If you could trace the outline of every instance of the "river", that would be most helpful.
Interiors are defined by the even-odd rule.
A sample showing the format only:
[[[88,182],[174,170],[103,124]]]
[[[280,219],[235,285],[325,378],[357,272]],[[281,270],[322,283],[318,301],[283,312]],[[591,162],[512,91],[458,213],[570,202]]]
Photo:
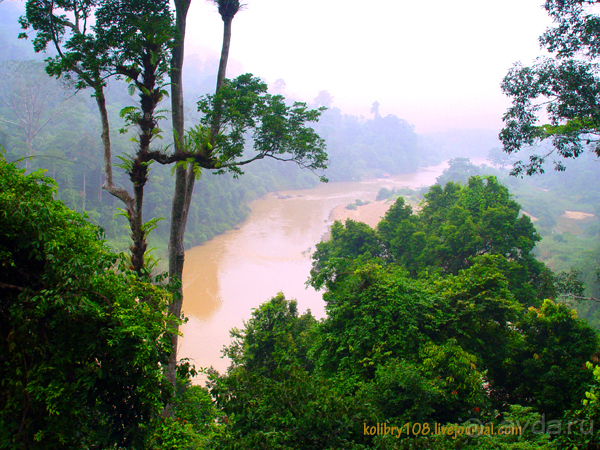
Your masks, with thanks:
[[[356,200],[373,201],[381,188],[430,186],[448,165],[444,164],[420,168],[416,172],[367,181],[326,183],[310,189],[273,193],[252,202],[250,216],[235,230],[231,230],[187,251],[183,276],[184,301],[182,310],[189,321],[182,327],[183,336],[180,340],[179,358],[188,358],[197,368],[212,366],[223,374],[229,362],[221,357],[222,347],[230,344],[229,330],[234,327],[242,328],[244,320],[251,318],[252,310],[281,291],[288,299],[296,298],[300,312],[310,309],[316,318],[324,317],[324,304],[321,293],[305,286],[311,266],[311,255],[331,224],[330,213],[336,206],[350,204]]]

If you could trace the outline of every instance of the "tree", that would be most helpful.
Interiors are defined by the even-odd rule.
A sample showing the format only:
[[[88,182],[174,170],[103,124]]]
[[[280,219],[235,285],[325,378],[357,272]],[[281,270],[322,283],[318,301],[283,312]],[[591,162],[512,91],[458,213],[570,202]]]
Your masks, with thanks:
[[[80,2],[59,1],[55,2],[40,2],[28,1],[26,5],[26,16],[21,18],[21,24],[24,29],[32,28],[37,32],[33,42],[34,49],[39,53],[52,45],[59,55],[47,59],[47,72],[51,75],[73,81],[77,89],[92,88],[101,118],[105,173],[105,189],[123,202],[131,230],[131,267],[142,276],[144,270],[144,255],[147,249],[146,236],[155,223],[151,222],[144,224],[142,215],[144,188],[147,181],[149,165],[163,154],[159,151],[154,151],[149,147],[160,133],[156,108],[165,94],[163,78],[168,68],[169,49],[172,45],[174,32],[168,1],[146,2],[138,0],[119,0],[98,2],[85,0]],[[133,185],[133,193],[114,184],[109,122],[104,91],[107,80],[113,76],[125,77],[129,82],[130,93],[139,92],[139,107],[127,107],[120,112],[125,121],[125,129],[134,126],[137,130],[137,148],[134,155],[122,158],[123,166]]]
[[[313,256],[313,266],[311,270],[311,285],[316,289],[329,286],[352,272],[353,260],[359,258],[363,261],[383,257],[384,248],[377,237],[375,231],[367,225],[361,222],[356,222],[349,219],[343,224],[336,220],[330,229],[330,239],[321,242],[316,245],[316,250]]]
[[[462,270],[456,275],[449,276],[435,282],[435,291],[444,298],[439,307],[445,321],[440,327],[440,332],[448,338],[454,338],[464,350],[477,357],[477,366],[485,368],[487,380],[493,388],[499,375],[504,373],[504,366],[510,352],[510,343],[515,331],[510,325],[514,323],[521,317],[522,307],[516,300],[514,295],[510,292],[508,279],[503,273],[504,258],[499,255],[482,255],[474,258],[474,264],[466,270]]]
[[[216,0],[218,9],[224,23],[224,36],[215,93],[200,100],[198,104],[199,110],[205,114],[201,125],[190,130],[182,142],[184,122],[181,74],[183,62],[183,49],[176,47],[171,67],[172,85],[175,89],[172,102],[175,157],[189,164],[177,164],[175,187],[172,205],[169,247],[169,278],[173,281],[181,280],[184,261],[184,236],[194,184],[199,168],[213,170],[220,174],[229,169],[237,176],[244,173],[238,167],[266,157],[286,161],[292,161],[303,167],[313,170],[326,168],[327,159],[324,142],[311,128],[305,127],[305,123],[317,121],[322,110],[308,110],[306,104],[297,102],[291,107],[285,105],[283,97],[266,94],[267,85],[249,74],[243,75],[232,81],[225,79],[231,36],[232,20],[242,7],[238,0]],[[182,37],[185,32],[185,26],[189,1],[176,1],[177,25]],[[246,158],[244,154],[245,134],[253,131],[255,155]],[[171,312],[176,318],[180,315],[183,298],[181,287],[171,307]],[[174,377],[174,360],[170,365],[171,378]],[[173,347],[177,349],[177,335],[173,335]]]
[[[295,301],[287,301],[281,293],[255,310],[242,330],[232,329],[233,344],[225,350],[232,362],[227,374],[220,376],[214,373],[210,376],[211,392],[218,405],[227,416],[224,433],[217,437],[214,447],[226,449],[280,449],[365,448],[355,443],[366,440],[362,433],[362,422],[366,419],[363,399],[343,396],[333,380],[326,380],[313,374],[314,364],[309,352],[315,332],[316,321],[309,312],[299,315]]]
[[[40,132],[57,117],[65,112],[65,93],[58,82],[50,79],[43,73],[42,64],[29,61],[8,61],[0,64],[0,93],[2,97],[2,102],[7,109],[7,113],[0,117],[0,121],[16,127],[22,135],[26,146],[25,156],[26,168],[29,171],[29,158],[33,153],[33,142]]]
[[[283,294],[279,294],[263,304],[253,312],[252,317],[244,326],[243,330],[233,329],[231,334],[235,341],[227,350],[227,354],[232,362],[232,368],[243,367],[261,374],[271,375],[278,368],[283,368],[283,365],[296,362],[307,370],[312,370],[307,355],[310,344],[309,335],[317,322],[309,311],[302,315],[298,315],[297,304],[296,300],[286,300]]]
[[[584,321],[577,318],[576,312],[565,305],[547,300],[538,308],[532,308],[514,324],[519,333],[511,339],[511,354],[505,367],[504,377],[498,377],[495,388],[502,389],[509,403],[535,407],[540,412],[552,419],[559,419],[565,411],[576,409],[593,379],[592,373],[586,369],[586,362],[596,357],[600,347],[597,333]]]
[[[53,181],[36,172],[26,176],[13,165],[0,158],[0,260],[0,381],[0,447],[11,449],[111,448],[116,447],[143,448],[152,431],[151,423],[159,419],[163,404],[170,397],[171,387],[162,370],[172,350],[169,335],[173,330],[168,325],[175,322],[166,315],[171,296],[166,289],[143,281],[128,269],[120,257],[109,252],[104,242],[100,239],[101,231],[53,198],[56,188]]]
[[[511,173],[515,175],[543,173],[546,160],[553,160],[555,170],[566,170],[562,160],[577,157],[587,149],[600,157],[600,85],[598,59],[600,48],[597,37],[600,30],[600,16],[594,13],[593,6],[596,0],[546,0],[545,9],[556,24],[555,28],[549,28],[540,38],[540,45],[554,56],[539,58],[531,68],[516,63],[504,79],[502,85],[503,92],[511,98],[513,103],[503,117],[505,125],[499,136],[507,153],[517,152],[526,147],[551,142],[551,148],[542,146],[542,154],[532,154],[527,162],[517,160]],[[548,118],[549,124],[539,124],[542,110]]]
[[[509,71],[502,84],[503,91],[512,98],[513,105],[504,115],[505,126],[499,135],[504,151],[510,154],[529,146],[541,145],[543,153],[530,155],[528,162],[516,161],[510,175],[520,176],[544,173],[544,163],[551,158],[556,171],[565,171],[564,159],[579,157],[586,150],[600,158],[600,67],[599,63],[600,45],[598,38],[600,31],[600,16],[594,8],[598,1],[592,0],[547,0],[544,7],[557,26],[548,29],[540,38],[540,45],[551,53],[554,57],[539,58],[531,68],[517,64]],[[540,125],[540,117],[544,113],[550,122]]]
[[[332,226],[332,239],[325,243],[318,244],[314,256],[310,282],[314,287],[319,288],[348,274],[355,261],[359,263],[377,258],[386,264],[402,265],[414,277],[438,271],[442,275],[455,275],[473,265],[475,257],[483,255],[501,255],[500,269],[509,280],[510,290],[522,304],[537,305],[544,297],[554,296],[549,270],[530,254],[539,238],[528,216],[520,215],[520,205],[513,200],[507,188],[499,183],[495,177],[470,177],[466,186],[451,182],[442,187],[434,184],[425,195],[420,210],[414,214],[410,205],[405,204],[404,199],[400,196],[374,230],[363,224],[358,224],[347,221],[345,226],[340,223]]]
[[[80,2],[29,0],[26,7],[26,16],[20,20],[24,29],[33,28],[37,33],[33,42],[35,51],[42,51],[52,45],[59,55],[46,61],[48,74],[74,80],[78,89],[92,87],[101,117],[105,172],[104,188],[124,203],[131,230],[131,266],[141,277],[148,274],[143,260],[147,249],[146,236],[156,224],[156,220],[143,221],[144,188],[148,180],[148,169],[152,163],[177,164],[169,244],[169,277],[174,286],[180,282],[183,269],[185,228],[195,179],[205,169],[222,173],[228,169],[238,175],[243,173],[238,167],[266,157],[293,162],[312,170],[325,169],[327,161],[323,140],[305,123],[318,120],[321,110],[311,111],[301,102],[287,107],[282,97],[265,95],[267,86],[249,74],[229,83],[225,78],[231,35],[232,20],[241,7],[238,0],[216,0],[224,25],[224,39],[215,93],[200,104],[206,116],[202,125],[186,132],[184,128],[182,74],[185,32],[190,0],[176,0],[174,20],[168,1],[150,2],[146,0],[84,0]],[[133,186],[133,193],[114,184],[109,124],[104,94],[107,79],[114,76],[125,77],[130,83],[130,93],[137,92],[139,96],[138,106],[121,110],[127,128],[137,128],[137,147],[133,155],[123,158],[120,166],[126,171]],[[161,117],[156,109],[166,93],[164,78],[168,71],[171,78],[171,99],[174,140],[173,151],[151,148],[151,144],[161,133],[158,123]],[[254,130],[254,154],[247,157],[243,154],[245,138],[244,133]],[[179,318],[182,298],[180,284],[170,311]],[[169,363],[170,379],[175,383],[175,359]],[[173,348],[177,347],[177,336],[173,335]]]
[[[469,177],[483,175],[484,171],[478,166],[472,163],[469,158],[457,157],[451,159],[449,162],[449,167],[435,180],[437,185],[444,186],[449,182],[459,182],[464,184],[468,183]],[[507,156],[503,153],[504,156]]]

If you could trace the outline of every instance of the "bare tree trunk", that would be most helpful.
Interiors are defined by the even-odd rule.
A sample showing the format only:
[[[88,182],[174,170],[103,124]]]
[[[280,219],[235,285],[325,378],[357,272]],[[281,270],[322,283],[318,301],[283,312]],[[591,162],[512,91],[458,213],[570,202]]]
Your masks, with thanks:
[[[98,190],[98,201],[101,205],[102,199],[102,187],[101,187],[103,182],[102,179],[102,172],[100,172],[99,177],[99,184],[100,188]]]
[[[103,146],[103,158],[105,178],[103,188],[112,195],[120,200],[129,208],[131,207],[132,199],[130,195],[125,189],[115,186],[113,182],[112,162],[110,133],[110,129],[107,109],[106,108],[106,101],[102,87],[100,86],[95,87],[95,94],[94,94],[100,115],[102,132],[101,133],[101,138]]]
[[[144,256],[147,246],[145,239],[145,234],[143,230],[143,220],[142,216],[143,208],[143,199],[145,182],[138,182],[134,181],[134,200],[132,203],[133,207],[128,210],[131,230],[131,235],[133,243],[130,247],[131,253],[131,268],[141,276],[144,266]],[[135,179],[146,178],[147,172],[147,167],[134,167],[131,177],[132,181]]]
[[[170,235],[169,240],[169,280],[173,282],[182,278],[184,259],[184,247],[183,243],[189,204],[187,197],[191,197],[194,179],[192,172],[190,177],[187,169],[179,165],[176,170],[175,188],[172,203]],[[175,0],[176,14],[176,26],[179,32],[178,43],[173,49],[170,74],[171,82],[171,103],[175,152],[180,154],[183,150],[185,127],[184,105],[182,79],[182,74],[184,59],[184,49],[187,15],[191,0]],[[169,358],[167,373],[167,377],[174,387],[176,382],[177,353],[178,337],[177,332],[171,335],[172,345],[172,352]],[[173,301],[169,309],[171,314],[178,318],[180,317],[183,297],[181,285],[174,295]]]
[[[107,190],[110,194],[124,202],[126,211],[127,211],[134,243],[130,248],[132,252],[131,260],[133,269],[140,272],[141,268],[139,264],[141,251],[141,263],[143,266],[143,254],[146,249],[139,245],[135,245],[137,236],[142,232],[141,225],[141,214],[137,214],[138,206],[134,201],[130,194],[123,188],[115,186],[113,181],[112,162],[109,119],[106,107],[106,101],[101,84],[95,87],[95,98],[100,114],[102,131],[101,136],[103,147],[103,156],[105,180],[103,185],[103,189]]]
[[[231,34],[233,17],[227,17],[223,18],[224,26],[223,41],[221,55],[216,87],[216,93],[220,90],[224,83],[229,54],[230,45],[231,39]]]
[[[222,87],[225,81],[226,71],[230,47],[232,23],[233,17],[223,17],[224,27],[223,41],[220,62],[216,85],[215,94],[217,94]],[[221,102],[215,102],[215,112],[211,126],[211,145],[215,145],[215,140],[220,130],[220,124],[222,113],[222,107]]]
[[[86,171],[84,166],[83,171],[83,179],[82,194],[83,192],[82,199],[82,210],[85,211],[86,209]]]
[[[184,266],[184,237],[193,191],[195,180],[192,163],[186,168],[178,166],[176,170],[175,190],[172,205],[172,214],[169,247],[169,281],[181,280]],[[177,16],[177,26],[179,30],[181,40],[175,49],[174,47],[171,68],[173,125],[175,141],[175,151],[180,152],[184,134],[184,123],[182,77],[185,32],[187,12],[191,0],[175,0]],[[215,94],[219,91],[224,84],[231,38],[231,28],[234,12],[231,16],[223,17],[224,25],[224,35]],[[176,383],[176,370],[178,337],[176,333],[172,337],[173,350],[169,363],[167,376],[172,383]],[[210,141],[213,146],[220,129],[221,107],[217,104],[215,108],[215,115],[211,127],[211,134]],[[183,298],[181,285],[174,297],[170,312],[180,318]]]

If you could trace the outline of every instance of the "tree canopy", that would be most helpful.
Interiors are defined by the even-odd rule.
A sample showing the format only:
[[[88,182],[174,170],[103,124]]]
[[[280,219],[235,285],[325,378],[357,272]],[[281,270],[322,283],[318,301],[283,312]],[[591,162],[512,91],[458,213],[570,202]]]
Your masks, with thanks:
[[[587,149],[600,157],[600,85],[598,59],[600,48],[598,43],[599,17],[594,10],[595,0],[546,0],[545,8],[555,24],[540,37],[540,45],[554,56],[539,58],[531,67],[515,64],[503,80],[502,87],[505,94],[512,98],[512,105],[503,117],[505,125],[499,136],[507,153],[517,152],[527,147],[541,144],[541,154],[531,154],[528,161],[519,160],[515,163],[512,173],[516,175],[544,173],[544,163],[549,159],[553,161],[555,169],[561,171],[565,169],[564,160],[577,157]],[[547,117],[549,123],[540,123],[541,117]]]
[[[552,295],[547,284],[549,271],[530,254],[539,238],[528,216],[521,214],[520,207],[511,197],[507,188],[499,183],[496,178],[475,176],[470,178],[466,186],[451,182],[443,186],[435,185],[426,193],[418,211],[413,214],[413,209],[399,196],[374,231],[365,225],[347,221],[345,225],[336,222],[331,228],[331,240],[317,244],[317,250],[314,255],[311,283],[316,287],[320,287],[343,276],[353,264],[353,260],[380,259],[387,264],[398,264],[407,269],[412,276],[438,271],[442,274],[455,274],[471,266],[475,257],[494,254],[499,256],[503,273],[511,282],[511,289],[521,302],[528,305],[538,304],[545,296]]]
[[[167,308],[171,295],[163,288],[140,279],[126,267],[122,257],[111,253],[101,239],[101,231],[52,198],[56,189],[53,181],[38,172],[27,175],[1,158],[0,177],[3,188],[0,194],[0,335],[0,378],[2,385],[0,397],[0,447],[5,448],[85,448],[116,445],[142,449],[151,431],[150,423],[158,417],[172,390],[163,372],[171,349]]]

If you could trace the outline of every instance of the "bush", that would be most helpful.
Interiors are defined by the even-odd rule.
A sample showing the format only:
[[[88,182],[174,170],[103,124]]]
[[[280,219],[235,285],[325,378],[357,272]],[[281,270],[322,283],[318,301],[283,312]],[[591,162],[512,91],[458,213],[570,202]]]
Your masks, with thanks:
[[[167,311],[170,295],[165,289],[141,280],[127,268],[124,260],[109,251],[101,237],[101,231],[53,197],[56,191],[55,183],[38,172],[27,175],[0,157],[0,266],[0,381],[0,449],[47,449],[112,447],[143,448],[150,431],[148,424],[158,417],[172,390],[163,373],[171,350]]]

